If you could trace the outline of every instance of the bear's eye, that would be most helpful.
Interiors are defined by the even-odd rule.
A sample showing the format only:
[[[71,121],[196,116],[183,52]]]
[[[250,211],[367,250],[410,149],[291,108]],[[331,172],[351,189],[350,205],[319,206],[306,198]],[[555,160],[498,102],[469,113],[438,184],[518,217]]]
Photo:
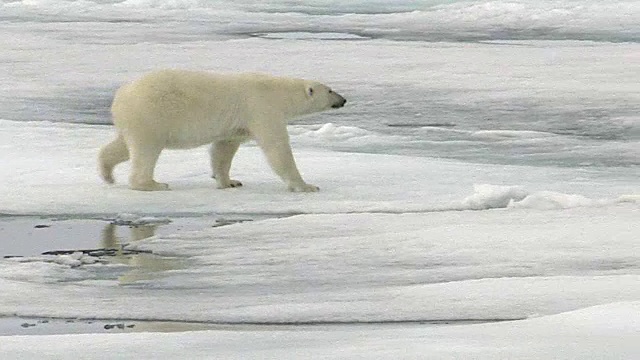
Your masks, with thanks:
[[[313,88],[308,88],[308,95],[311,96],[312,96],[314,92]]]
[[[331,95],[333,92],[333,90],[330,89],[329,92]]]

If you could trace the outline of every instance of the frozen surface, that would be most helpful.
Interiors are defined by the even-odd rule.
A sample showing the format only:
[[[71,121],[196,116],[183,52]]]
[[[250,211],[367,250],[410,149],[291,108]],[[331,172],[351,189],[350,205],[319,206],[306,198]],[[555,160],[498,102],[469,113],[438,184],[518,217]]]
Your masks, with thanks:
[[[477,163],[578,167],[632,168],[637,176],[640,156],[640,93],[637,85],[640,81],[640,43],[554,41],[519,41],[476,43],[402,42],[377,39],[363,41],[323,39],[323,33],[309,39],[299,39],[300,33],[277,35],[280,39],[248,37],[224,40],[204,36],[168,43],[151,35],[134,43],[125,40],[148,29],[141,24],[130,30],[136,33],[129,36],[126,25],[118,23],[117,40],[95,38],[116,31],[98,32],[82,28],[95,24],[82,22],[74,25],[51,23],[35,23],[46,28],[24,28],[31,24],[0,23],[0,31],[6,32],[0,61],[10,65],[0,68],[3,84],[0,88],[0,120],[71,122],[110,124],[108,109],[115,89],[124,82],[161,67],[200,69],[222,72],[253,71],[316,79],[328,84],[348,99],[348,107],[299,120],[291,129],[294,143],[317,148],[352,152],[437,157]]]
[[[0,358],[396,358],[612,358],[638,357],[640,260],[638,256],[640,153],[640,1],[513,0],[509,1],[268,1],[116,0],[0,1],[0,165],[0,225],[13,239],[11,254],[25,257],[0,259],[0,314],[5,320],[77,318],[129,323],[190,321],[217,330],[172,334],[149,333],[0,337]],[[127,190],[128,164],[118,168],[116,186],[101,184],[95,171],[96,150],[113,136],[108,111],[113,91],[122,83],[159,66],[223,71],[257,71],[322,80],[347,97],[347,108],[300,120],[289,127],[295,156],[306,180],[321,187],[318,194],[291,194],[268,168],[253,143],[241,148],[231,172],[246,185],[241,189],[217,190],[210,176],[206,149],[163,153],[156,177],[171,184],[172,192],[142,193]],[[46,221],[67,221],[90,238],[102,218],[115,221],[99,235],[108,246],[130,243],[109,257],[80,251],[45,256],[24,245],[14,225],[43,216]],[[255,221],[210,228],[217,217]],[[470,322],[522,319],[481,325]],[[157,225],[173,231],[152,231]],[[51,227],[50,234],[67,230]]]
[[[512,206],[560,208],[631,201],[637,190],[633,168],[621,171],[485,165],[479,166],[462,162],[403,156],[329,152],[315,149],[295,149],[297,160],[307,181],[322,187],[319,194],[288,193],[280,180],[268,168],[259,149],[253,146],[243,147],[235,160],[231,175],[246,184],[242,189],[217,190],[210,174],[206,148],[187,151],[166,151],[162,154],[156,174],[157,179],[170,184],[172,191],[151,193],[130,191],[127,186],[128,162],[116,168],[117,186],[102,184],[97,175],[96,158],[99,146],[109,141],[115,132],[111,127],[42,122],[26,123],[0,120],[0,142],[3,148],[0,159],[6,171],[0,172],[0,214],[16,215],[114,216],[121,213],[164,216],[186,214],[274,214],[374,212],[418,212],[494,208]],[[571,194],[576,193],[585,198],[562,197],[541,191]],[[474,187],[478,184],[493,184]]]
[[[257,147],[243,147],[233,169],[246,186],[231,190],[216,190],[210,180],[205,150],[169,152],[163,156],[157,176],[174,186],[171,192],[142,193],[129,190],[122,183],[112,187],[100,183],[94,169],[96,144],[109,137],[113,129],[102,126],[1,121],[2,161],[13,171],[1,173],[2,212],[6,214],[56,214],[71,217],[102,216],[134,221],[155,222],[177,216],[204,214],[304,214],[297,216],[253,222],[132,242],[126,249],[144,251],[139,254],[99,262],[79,254],[6,259],[0,263],[0,314],[10,316],[201,321],[215,323],[343,323],[434,320],[439,319],[510,319],[563,312],[610,302],[637,300],[640,295],[637,250],[639,208],[636,183],[624,181],[608,172],[594,170],[485,165],[403,156],[329,152],[303,148],[295,151],[306,178],[323,188],[318,194],[289,194],[264,163]],[[120,180],[127,170],[125,165],[118,173]]]
[[[554,313],[610,302],[637,299],[640,263],[636,255],[639,211],[637,203],[613,206],[578,208],[560,211],[511,209],[470,212],[443,212],[412,214],[365,214],[305,215],[233,225],[202,231],[165,236],[131,243],[128,249],[154,252],[116,259],[116,263],[79,265],[73,256],[55,260],[32,257],[3,260],[0,282],[0,315],[201,321],[220,323],[282,323],[412,321],[439,319],[509,319]],[[49,298],[56,298],[61,302],[51,303]]]
[[[484,0],[466,1],[462,0],[382,1],[351,0],[347,1],[316,0],[312,1],[255,1],[141,0],[63,1],[3,0],[0,4],[3,14],[2,19],[13,21],[36,21],[97,22],[106,23],[109,30],[116,25],[127,29],[139,22],[151,24],[150,28],[158,31],[155,36],[172,40],[188,38],[184,33],[194,37],[213,34],[231,36],[270,32],[298,32],[303,31],[352,33],[370,37],[379,37],[400,40],[471,40],[539,38],[558,39],[637,41],[640,34],[640,6],[633,0],[602,1],[548,0],[533,1],[525,0],[498,1]],[[169,22],[179,31],[173,32],[161,24]],[[137,40],[138,36],[152,33],[141,32],[129,40]]]
[[[523,359],[634,359],[640,351],[637,335],[640,331],[640,303],[636,301],[603,305],[561,314],[522,321],[477,325],[441,327],[387,327],[372,329],[365,327],[318,328],[287,330],[270,329],[258,330],[242,329],[162,334],[150,333],[106,335],[27,336],[0,338],[0,353],[3,359],[37,358],[42,359],[75,359],[79,356],[95,359],[185,359],[291,359],[295,358],[334,359],[384,359],[395,358],[418,359],[427,357],[431,359],[471,358],[494,359],[514,358]]]

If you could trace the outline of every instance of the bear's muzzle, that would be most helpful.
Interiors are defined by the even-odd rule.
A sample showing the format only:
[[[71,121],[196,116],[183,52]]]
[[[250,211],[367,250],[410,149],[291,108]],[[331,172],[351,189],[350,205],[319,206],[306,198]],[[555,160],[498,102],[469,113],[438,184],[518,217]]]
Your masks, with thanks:
[[[338,99],[337,101],[333,103],[332,108],[340,108],[344,106],[347,101],[345,98],[340,95],[336,93],[335,95],[337,95]]]

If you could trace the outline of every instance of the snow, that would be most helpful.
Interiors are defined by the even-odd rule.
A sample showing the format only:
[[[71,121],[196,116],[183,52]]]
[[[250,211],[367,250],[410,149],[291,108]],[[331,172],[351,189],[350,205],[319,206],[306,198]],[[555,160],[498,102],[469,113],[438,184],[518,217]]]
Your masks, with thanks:
[[[293,150],[306,178],[322,187],[318,194],[290,194],[265,165],[257,147],[243,147],[232,170],[245,184],[244,188],[218,191],[209,177],[206,149],[164,153],[157,176],[173,185],[171,192],[141,193],[128,190],[122,181],[113,187],[100,183],[94,169],[97,146],[113,135],[110,126],[0,121],[1,162],[13,171],[0,172],[1,211],[5,214],[73,216],[98,216],[129,221],[157,222],[181,216],[274,214],[275,218],[155,237],[129,243],[126,248],[140,253],[94,262],[81,254],[11,258],[0,261],[0,316],[200,322],[241,328],[179,334],[75,335],[1,338],[0,354],[5,358],[30,355],[33,341],[47,347],[53,359],[82,343],[82,353],[90,357],[116,346],[120,349],[108,356],[218,357],[298,356],[312,349],[329,358],[343,352],[345,356],[384,357],[403,349],[409,358],[428,350],[439,356],[474,353],[490,358],[504,355],[533,358],[561,350],[577,356],[589,353],[620,357],[638,348],[632,334],[637,325],[637,302],[640,297],[637,249],[640,209],[635,183],[602,180],[606,175],[597,170],[481,165],[445,160],[404,156],[328,152],[303,146]],[[482,325],[462,325],[443,328],[415,324],[432,321],[488,321],[533,318],[537,319]],[[618,346],[606,353],[590,343],[590,325]],[[193,342],[193,346],[181,352],[166,346],[167,340]],[[597,326],[608,313],[624,319],[611,326]],[[252,344],[240,350],[236,347],[240,338]],[[126,178],[126,165],[117,171],[118,179]],[[258,328],[289,325],[298,330]],[[619,327],[632,330],[615,338]],[[505,349],[496,338],[509,342]]]
[[[290,323],[430,320],[437,319],[509,319],[556,313],[609,302],[635,300],[640,294],[637,256],[633,255],[640,228],[637,203],[605,207],[588,207],[549,212],[524,209],[504,209],[489,211],[454,211],[408,214],[343,214],[303,215],[252,222],[166,236],[130,243],[128,249],[146,251],[127,260],[137,266],[122,267],[121,261],[106,267],[102,264],[65,268],[59,264],[42,264],[39,272],[45,274],[48,265],[52,271],[41,280],[34,278],[25,282],[34,271],[33,261],[7,259],[2,265],[0,315],[79,317],[197,321],[220,323]],[[67,306],[49,302],[50,297],[58,299]],[[43,294],[26,302],[25,298],[34,294]]]
[[[7,16],[75,21],[135,19],[139,21],[156,22],[170,21],[181,29],[187,25],[191,32],[240,34],[284,32],[350,33],[368,37],[384,37],[396,39],[466,40],[487,39],[497,36],[505,38],[534,38],[540,36],[555,39],[611,39],[615,41],[637,39],[640,14],[640,6],[633,0],[602,1],[544,0],[534,1],[522,0],[500,1],[483,0],[469,1],[432,0],[418,1],[273,1],[264,2],[248,1],[146,0],[68,1],[45,1],[23,0],[0,3]],[[190,19],[194,24],[179,24]],[[165,29],[159,28],[163,34],[168,34]]]
[[[359,35],[346,33],[324,32],[284,32],[280,33],[256,33],[251,35],[254,36],[267,39],[287,39],[310,40],[363,40],[368,38]]]
[[[168,223],[172,220],[166,217],[163,218],[151,216],[141,216],[136,214],[128,213],[119,213],[112,221],[113,224],[118,225],[139,226],[143,225]]]
[[[640,63],[638,45],[634,43],[557,42],[539,41],[492,43],[451,43],[395,42],[378,39],[363,41],[337,40],[271,40],[251,37],[223,41],[204,36],[182,41],[162,38],[160,33],[169,29],[173,35],[179,30],[168,27],[152,31],[143,25],[78,23],[37,22],[22,24],[8,23],[2,30],[7,32],[5,51],[0,56],[9,66],[0,68],[3,84],[0,88],[0,106],[4,120],[110,123],[108,110],[114,91],[119,85],[152,69],[172,67],[228,72],[249,71],[317,79],[328,84],[348,98],[348,107],[302,120],[291,128],[294,145],[331,150],[446,158],[481,163],[584,167],[609,167],[612,174],[637,176],[638,170],[630,171],[625,167],[637,166],[640,158],[640,133],[638,73],[632,64]],[[93,26],[115,26],[103,31],[94,31]],[[445,127],[435,127],[428,124],[449,124]],[[321,52],[316,42],[322,42]]]
[[[285,187],[267,166],[259,149],[251,145],[242,148],[234,162],[232,176],[244,182],[244,188],[224,191],[216,190],[208,166],[208,155],[205,148],[188,151],[164,151],[156,173],[157,178],[170,184],[174,191],[150,194],[130,191],[127,187],[128,163],[116,169],[117,185],[112,187],[100,182],[96,174],[97,149],[114,135],[112,127],[40,122],[29,123],[0,120],[0,143],[4,144],[0,161],[8,171],[0,172],[0,213],[18,215],[115,216],[122,213],[164,217],[181,214],[274,214],[377,212],[422,212],[507,207],[513,199],[513,206],[571,207],[592,202],[614,203],[624,201],[619,197],[636,195],[637,188],[631,182],[611,180],[603,183],[602,176],[609,176],[607,170],[592,170],[486,165],[476,167],[462,162],[404,156],[340,153],[302,147],[295,150],[297,161],[305,179],[321,187],[320,193],[307,196],[285,192]],[[340,131],[369,142],[366,132],[327,124],[315,132],[316,136],[331,136]],[[571,195],[577,191],[584,192],[576,196]]]
[[[503,208],[509,206],[514,201],[521,201],[527,197],[528,193],[520,187],[510,186],[493,186],[488,184],[474,185],[475,193],[463,200],[463,204],[467,209],[478,210],[496,208]]]
[[[418,359],[424,358],[435,359],[470,358],[493,359],[515,358],[522,359],[630,359],[635,358],[640,351],[637,335],[640,331],[640,301],[607,304],[556,315],[514,322],[461,326],[436,327],[424,326],[386,327],[371,329],[366,327],[287,329],[238,329],[160,334],[152,333],[89,335],[18,336],[0,339],[2,359],[60,359],[81,357],[95,359],[213,359],[291,359],[295,358],[332,359],[386,359],[391,358]]]
[[[29,336],[0,336],[0,359],[151,358],[382,358],[519,358],[636,358],[640,350],[640,263],[637,238],[640,233],[638,45],[639,1],[439,1],[268,1],[128,0],[0,1],[1,48],[0,125],[0,229],[4,229],[0,255],[24,255],[0,260],[0,319],[66,323],[67,318],[135,323],[135,329],[71,335],[63,324],[54,334],[43,325]],[[158,66],[222,71],[254,71],[319,79],[347,96],[346,108],[304,119],[289,126],[295,158],[304,178],[322,189],[317,194],[291,194],[268,167],[255,144],[242,146],[231,171],[245,186],[219,191],[210,177],[207,149],[163,152],[156,178],[171,185],[172,192],[138,193],[127,189],[128,163],[117,168],[114,187],[101,183],[96,170],[97,149],[113,136],[107,110],[116,86]],[[45,249],[90,249],[101,243],[93,235],[110,237],[110,246],[130,242],[110,257],[81,251],[52,255],[36,255]],[[23,243],[34,223],[52,225],[37,231],[41,242],[32,249]],[[1,333],[14,335],[18,332],[6,327]],[[94,332],[89,325],[76,332]],[[198,331],[165,333],[177,329]]]

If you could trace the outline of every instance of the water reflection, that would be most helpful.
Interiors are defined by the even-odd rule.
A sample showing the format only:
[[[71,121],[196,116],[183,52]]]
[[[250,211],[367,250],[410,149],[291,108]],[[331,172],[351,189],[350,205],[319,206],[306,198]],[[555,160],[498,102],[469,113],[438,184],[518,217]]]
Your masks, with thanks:
[[[116,250],[108,260],[113,263],[131,266],[131,270],[119,276],[118,279],[121,285],[128,285],[160,278],[165,271],[175,270],[184,268],[184,259],[160,256],[151,253],[143,252],[133,252],[123,249],[123,244],[138,241],[155,236],[158,224],[154,224],[134,226],[129,226],[130,233],[127,241],[123,241],[122,237],[118,235],[118,229],[123,226],[110,223],[103,228],[101,235],[101,244],[103,248]]]
[[[101,235],[102,240],[101,243],[104,249],[119,249],[126,241],[123,242],[117,233],[118,228],[123,227],[109,222],[103,229]],[[147,225],[128,226],[130,230],[130,241],[139,241],[154,236],[157,230],[158,224],[151,224]]]

